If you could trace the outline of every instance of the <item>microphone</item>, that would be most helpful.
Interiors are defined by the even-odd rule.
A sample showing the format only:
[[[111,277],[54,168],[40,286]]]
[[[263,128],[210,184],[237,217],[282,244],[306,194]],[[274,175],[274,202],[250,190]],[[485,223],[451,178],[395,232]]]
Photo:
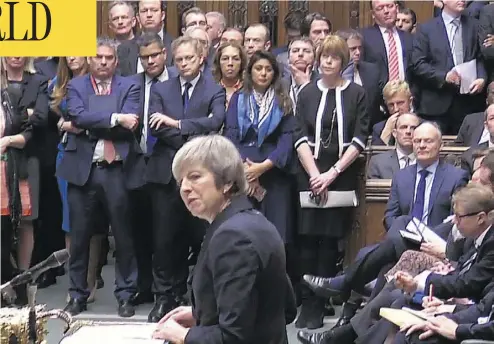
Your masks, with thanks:
[[[27,283],[31,283],[37,279],[41,274],[50,269],[60,266],[66,262],[69,258],[69,253],[67,249],[63,249],[65,250],[60,250],[53,253],[45,260],[32,267],[13,278],[12,280],[0,286],[0,290],[3,290],[9,287],[13,287]]]

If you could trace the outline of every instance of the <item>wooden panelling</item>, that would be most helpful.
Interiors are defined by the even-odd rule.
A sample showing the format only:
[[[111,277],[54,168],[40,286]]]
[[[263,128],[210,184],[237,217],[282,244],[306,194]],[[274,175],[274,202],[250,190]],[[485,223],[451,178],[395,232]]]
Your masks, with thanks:
[[[299,1],[278,0],[275,13],[270,14],[277,25],[277,33],[274,39],[277,46],[286,45],[286,35],[283,22],[286,15],[294,8],[305,7],[305,11],[312,12],[319,12],[325,15],[331,20],[334,31],[344,28],[352,27],[356,28],[368,26],[373,24],[369,1],[319,1],[313,0]],[[166,24],[167,31],[174,37],[178,37],[181,33],[180,26],[183,11],[193,6],[197,6],[206,12],[215,11],[223,13],[227,19],[227,26],[245,26],[250,23],[256,23],[260,21],[261,5],[270,5],[270,1],[233,0],[225,1],[221,0],[207,1],[167,1]],[[426,21],[432,17],[433,9],[432,1],[406,1],[404,4],[416,12],[419,23]],[[98,35],[111,35],[108,26],[108,1],[98,1]]]

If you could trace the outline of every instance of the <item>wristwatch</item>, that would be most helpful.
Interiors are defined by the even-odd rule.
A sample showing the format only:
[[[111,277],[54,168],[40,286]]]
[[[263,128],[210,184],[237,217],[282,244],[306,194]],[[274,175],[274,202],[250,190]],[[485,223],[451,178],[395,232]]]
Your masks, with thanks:
[[[342,171],[336,164],[334,165],[333,166],[334,170],[338,173],[338,175],[342,173]]]

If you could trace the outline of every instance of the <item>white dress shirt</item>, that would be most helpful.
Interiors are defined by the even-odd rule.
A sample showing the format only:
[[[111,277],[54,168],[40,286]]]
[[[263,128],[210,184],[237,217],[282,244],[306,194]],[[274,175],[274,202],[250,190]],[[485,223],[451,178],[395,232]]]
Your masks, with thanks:
[[[437,161],[425,169],[430,172],[429,173],[426,178],[426,183],[424,199],[424,205],[422,222],[427,224],[428,218],[430,196],[435,175],[439,161]],[[421,165],[417,165],[416,179],[415,183],[414,200],[415,201],[418,185],[421,177],[420,172],[424,169]]]
[[[358,68],[354,68],[354,76],[353,81],[354,83],[360,85],[358,86],[363,86],[359,71],[358,72]]]
[[[145,75],[145,95],[144,93],[145,99],[143,112],[143,125],[140,146],[143,152],[143,153],[147,153],[148,122],[149,118],[149,114],[148,114],[150,94],[153,79],[146,74]],[[167,68],[165,67],[161,75],[157,77],[160,83],[169,79]]]
[[[196,85],[201,75],[201,73],[199,73],[195,78],[190,81],[185,80],[181,75],[180,77],[181,91],[182,97],[184,94],[185,89],[185,85],[188,81],[191,85],[191,86],[189,89],[189,94],[188,92],[189,100],[190,100]]]
[[[408,166],[414,165],[416,162],[415,156],[413,152],[411,154],[407,155],[398,147],[396,149],[398,161],[399,163],[400,169],[407,167],[406,164],[406,157],[408,160]]]
[[[453,24],[454,20],[455,20],[459,17],[454,17],[450,15],[444,11],[442,11],[442,18],[444,22],[452,55],[453,56],[454,64],[457,65],[456,57],[454,51],[454,38],[455,32],[457,29],[455,24]],[[458,33],[461,37],[462,31],[462,27],[461,22],[460,20],[458,29]]]
[[[93,162],[102,161],[104,160],[104,146],[105,144],[103,139],[99,139],[101,140],[98,140],[93,154]],[[102,81],[104,80],[99,80],[95,78],[95,81],[98,89],[98,93],[101,93],[103,91],[102,84],[105,83],[107,84],[107,89],[110,90],[111,88],[111,78],[110,80]],[[118,123],[117,124],[118,114],[113,114],[111,115],[111,119],[110,121],[111,127],[115,127]],[[120,157],[117,152],[116,156],[115,161],[117,161],[121,160],[121,157]]]
[[[391,30],[393,31],[393,36],[396,44],[396,48],[398,56],[399,74],[399,79],[401,80],[405,80],[405,72],[404,61],[403,50],[401,42],[400,37],[396,28],[394,26]],[[382,36],[383,39],[385,44],[387,56],[389,62],[390,56],[390,50],[389,46],[387,29],[384,27],[379,26]]]
[[[478,144],[481,144],[485,142],[490,142],[490,134],[488,130],[484,127],[481,136],[479,140]]]

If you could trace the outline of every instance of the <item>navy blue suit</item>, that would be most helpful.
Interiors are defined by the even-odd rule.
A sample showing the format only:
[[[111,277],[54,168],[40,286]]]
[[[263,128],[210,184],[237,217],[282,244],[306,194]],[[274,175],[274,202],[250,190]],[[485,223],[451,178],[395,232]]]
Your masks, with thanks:
[[[446,134],[457,134],[463,120],[467,114],[482,111],[485,105],[482,95],[460,95],[458,86],[446,83],[445,79],[448,72],[455,66],[448,38],[447,31],[443,18],[439,16],[419,26],[415,35],[412,54],[412,60],[414,79],[417,85],[418,96],[420,100],[418,111],[422,116],[431,120],[437,120]],[[478,21],[472,17],[461,15],[461,24],[463,47],[463,61],[467,62],[477,58],[477,76],[486,80],[486,71],[482,60],[477,37],[478,27]]]
[[[361,60],[368,62],[375,63],[379,68],[381,75],[380,79],[385,83],[387,83],[389,79],[388,60],[385,43],[379,26],[377,24],[364,28],[360,31],[363,36],[363,52]],[[413,41],[413,37],[410,33],[397,30],[400,40],[402,48],[403,63],[406,79],[410,84],[410,72],[408,69]]]
[[[181,200],[176,183],[172,175],[171,168],[173,159],[176,153],[189,138],[219,131],[225,118],[225,90],[211,79],[201,74],[194,88],[186,110],[184,110],[180,77],[171,78],[167,81],[152,86],[148,114],[160,113],[181,121],[181,129],[162,126],[158,129],[151,129],[151,133],[157,140],[149,159],[145,176],[152,189],[153,225],[155,250],[153,261],[153,283],[152,290],[158,300],[168,301],[170,308],[176,306],[172,300],[185,294],[188,271],[187,259],[190,246],[193,252],[198,252],[205,228],[205,223],[197,218],[192,217]]]
[[[72,298],[86,300],[89,294],[87,286],[87,269],[89,241],[94,227],[94,219],[101,207],[106,210],[116,241],[116,282],[115,297],[121,301],[127,301],[136,291],[137,269],[131,237],[128,197],[128,189],[140,187],[143,183],[144,161],[133,132],[120,126],[111,127],[111,117],[113,113],[138,114],[140,88],[129,79],[114,75],[111,84],[111,96],[116,96],[118,100],[115,111],[107,111],[90,109],[89,102],[96,95],[88,74],[71,80],[67,90],[68,113],[65,119],[72,122],[75,126],[86,130],[78,135],[69,133],[64,149],[64,156],[57,170],[57,176],[68,181],[68,196],[72,244],[70,250],[70,294]],[[111,140],[122,162],[115,162],[106,167],[98,167],[93,162],[93,156],[98,139]]]
[[[451,214],[451,197],[456,189],[466,184],[468,177],[466,172],[449,164],[440,162],[438,165],[435,173],[428,205],[428,217],[427,226],[432,227],[438,225],[447,217]],[[386,208],[384,222],[387,231],[393,222],[398,216],[405,215],[411,215],[414,201],[417,165],[413,165],[398,171],[393,177],[390,195]]]
[[[363,61],[359,61],[357,68],[362,82],[362,87],[365,89],[369,105],[368,109],[370,117],[370,122],[369,126],[371,129],[373,125],[384,119],[384,114],[380,110],[380,106],[383,104],[382,91],[385,85],[385,81],[380,73],[378,64],[371,63]]]

